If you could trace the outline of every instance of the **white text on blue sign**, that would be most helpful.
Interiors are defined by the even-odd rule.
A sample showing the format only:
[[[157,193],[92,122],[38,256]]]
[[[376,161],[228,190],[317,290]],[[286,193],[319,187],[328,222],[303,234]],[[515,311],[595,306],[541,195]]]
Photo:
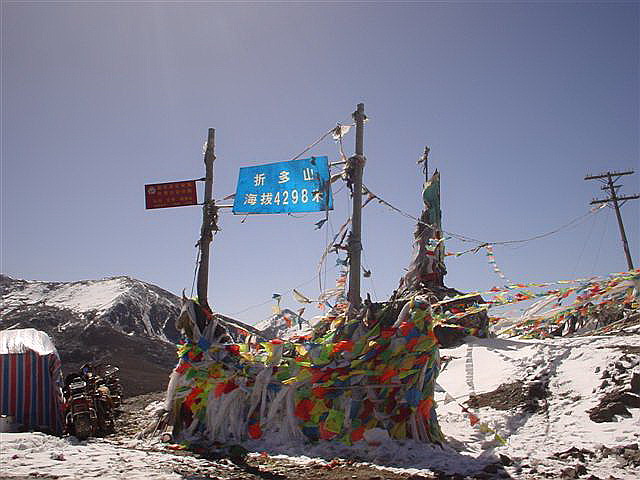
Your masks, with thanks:
[[[328,161],[327,156],[321,156],[285,162],[281,162],[251,167],[244,167],[240,169],[233,208],[233,213],[239,214],[299,213],[324,211],[333,209]]]

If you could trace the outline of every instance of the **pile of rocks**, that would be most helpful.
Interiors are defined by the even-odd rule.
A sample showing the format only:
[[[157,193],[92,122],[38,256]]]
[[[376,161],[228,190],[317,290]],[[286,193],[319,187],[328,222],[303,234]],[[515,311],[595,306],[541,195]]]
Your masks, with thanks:
[[[624,353],[619,359],[609,365],[601,374],[602,383],[593,392],[602,396],[598,405],[587,411],[591,420],[598,423],[615,421],[615,415],[631,417],[628,408],[640,408],[640,356],[632,353]],[[598,368],[595,373],[600,373]]]
[[[560,477],[564,479],[576,479],[579,477],[584,477],[588,472],[587,468],[590,461],[597,461],[603,458],[614,457],[619,465],[630,467],[636,467],[640,466],[640,451],[637,443],[628,445],[611,447],[602,446],[594,451],[572,447],[566,451],[553,454],[552,458],[568,463],[575,461],[575,465],[564,468],[560,473]],[[585,479],[590,480],[601,480],[595,475],[591,474]],[[607,480],[616,478],[611,476]]]

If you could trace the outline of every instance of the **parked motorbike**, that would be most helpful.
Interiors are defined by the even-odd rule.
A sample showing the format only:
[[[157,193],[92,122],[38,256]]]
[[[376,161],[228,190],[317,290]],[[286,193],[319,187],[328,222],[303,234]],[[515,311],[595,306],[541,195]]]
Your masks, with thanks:
[[[90,393],[88,384],[81,374],[71,374],[66,377],[63,391],[65,398],[65,422],[66,430],[69,434],[73,435],[82,440],[94,435],[97,417],[92,398]]]
[[[95,365],[87,364],[82,367],[81,372],[66,376],[63,392],[65,396],[65,422],[67,432],[82,440],[92,436],[101,436],[110,434],[115,432],[115,417],[121,404],[122,390],[117,373],[119,368],[106,364]]]
[[[120,409],[122,401],[123,391],[118,374],[119,367],[108,364],[100,364],[95,367],[96,375],[102,379],[103,383],[109,390],[109,395],[111,399],[114,413],[116,416],[120,413]]]

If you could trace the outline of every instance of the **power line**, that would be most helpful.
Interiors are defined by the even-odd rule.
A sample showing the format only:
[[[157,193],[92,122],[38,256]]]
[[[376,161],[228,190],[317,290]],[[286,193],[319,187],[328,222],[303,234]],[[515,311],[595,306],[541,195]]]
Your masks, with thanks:
[[[464,242],[478,243],[478,247],[468,250],[464,253],[471,251],[486,245],[506,245],[523,243],[543,238],[554,234],[578,222],[588,216],[599,211],[601,207],[595,208],[557,228],[545,233],[522,239],[502,241],[484,241],[445,230],[441,230],[448,235]],[[433,226],[408,213],[393,205],[376,194],[371,191],[367,186],[364,186],[368,192],[380,202],[398,213],[428,227],[433,228]]]

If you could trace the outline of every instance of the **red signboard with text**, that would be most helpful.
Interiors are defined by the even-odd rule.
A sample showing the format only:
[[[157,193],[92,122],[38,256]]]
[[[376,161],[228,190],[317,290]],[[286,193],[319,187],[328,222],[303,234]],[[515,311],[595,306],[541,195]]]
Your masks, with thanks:
[[[189,181],[173,182],[168,183],[152,184],[145,185],[145,189],[146,209],[162,208],[195,205],[197,204],[197,199],[196,180]]]

